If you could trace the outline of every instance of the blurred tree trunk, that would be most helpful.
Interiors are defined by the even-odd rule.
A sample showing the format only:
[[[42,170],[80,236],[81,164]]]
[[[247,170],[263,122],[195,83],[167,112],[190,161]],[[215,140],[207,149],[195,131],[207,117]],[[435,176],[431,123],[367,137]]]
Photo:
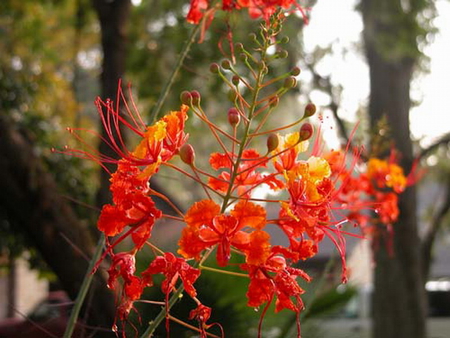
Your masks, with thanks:
[[[93,5],[99,19],[101,30],[101,40],[103,55],[102,71],[100,80],[101,84],[101,98],[106,99],[116,100],[117,87],[119,79],[123,78],[125,70],[126,56],[127,26],[130,15],[131,4],[130,0],[117,0],[113,1],[107,0],[93,0]],[[97,205],[102,205],[110,202],[109,181],[110,176],[106,171],[102,170],[100,180],[100,187],[97,196]],[[117,158],[117,154],[114,153],[106,143],[101,142],[99,146],[100,153],[112,158]],[[108,137],[102,125],[102,136],[108,139]],[[106,165],[111,172],[115,171],[114,166]]]
[[[78,219],[67,200],[62,198],[52,177],[45,169],[39,158],[34,152],[33,145],[24,134],[15,129],[13,124],[4,117],[0,116],[0,193],[0,205],[6,210],[8,219],[12,223],[18,225],[41,254],[45,261],[58,277],[60,282],[71,298],[75,299],[88,267],[88,260],[91,255],[95,246],[89,232]],[[114,295],[106,287],[106,276],[99,271],[96,275],[91,289],[92,295],[92,302],[89,306],[88,323],[94,326],[111,330],[115,315]],[[107,332],[97,332],[95,337],[108,336],[114,336]]]
[[[369,107],[370,122],[375,138],[386,137],[392,139],[401,156],[401,165],[408,173],[413,163],[413,152],[409,126],[410,94],[410,84],[414,67],[418,60],[417,40],[418,34],[417,14],[420,8],[418,3],[423,1],[410,1],[407,8],[402,0],[362,0],[361,5],[364,23],[364,39],[366,55],[370,69],[370,88],[371,92]],[[389,255],[386,242],[381,242],[375,253],[376,264],[373,300],[373,338],[424,338],[426,330],[426,314],[424,284],[421,268],[420,245],[418,234],[416,198],[416,190],[414,186],[408,188],[399,198],[400,218],[394,226],[393,255]],[[377,129],[382,119],[386,119],[389,130]]]

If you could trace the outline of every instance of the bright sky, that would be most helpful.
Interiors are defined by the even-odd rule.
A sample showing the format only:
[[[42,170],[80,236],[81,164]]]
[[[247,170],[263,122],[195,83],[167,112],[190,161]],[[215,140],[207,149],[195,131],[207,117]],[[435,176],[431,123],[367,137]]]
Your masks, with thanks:
[[[360,103],[366,103],[369,92],[369,82],[368,71],[364,58],[361,54],[361,49],[357,44],[361,40],[362,20],[359,14],[355,9],[356,0],[318,0],[317,5],[312,9],[311,20],[305,31],[305,46],[307,51],[311,51],[317,46],[325,47],[332,43],[336,56],[326,58],[317,69],[323,75],[331,74],[333,83],[341,83],[344,89],[340,114],[346,119],[355,120],[355,113]],[[424,51],[430,58],[430,73],[419,75],[412,85],[412,96],[414,100],[421,100],[420,105],[411,111],[411,128],[413,135],[417,138],[424,137],[424,145],[440,135],[450,131],[450,106],[448,98],[450,97],[450,2],[445,0],[437,0],[436,4],[438,15],[434,22],[439,31],[433,42],[428,45]],[[311,94],[311,100],[320,106],[327,104],[326,97],[316,92]],[[344,50],[349,50],[344,54]]]

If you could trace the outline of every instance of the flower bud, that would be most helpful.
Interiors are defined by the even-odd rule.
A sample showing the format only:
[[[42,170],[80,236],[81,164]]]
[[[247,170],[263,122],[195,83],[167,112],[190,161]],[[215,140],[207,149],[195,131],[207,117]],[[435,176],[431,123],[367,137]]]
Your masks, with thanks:
[[[232,83],[236,86],[239,84],[240,80],[239,76],[235,75],[232,77]]]
[[[304,117],[309,117],[314,115],[316,111],[316,106],[312,103],[310,103],[306,105],[304,112]]]
[[[216,63],[212,63],[210,66],[210,72],[214,74],[217,74],[219,71],[219,65]]]
[[[228,110],[228,121],[230,125],[234,127],[238,125],[240,121],[240,116],[239,111],[235,108],[233,107]]]
[[[232,89],[231,88],[228,92],[228,99],[232,102],[234,103],[235,102],[237,97],[237,93],[236,90]]]
[[[277,148],[279,144],[279,139],[277,134],[273,133],[272,133],[268,135],[267,142],[267,147],[268,153],[272,152],[273,150],[277,149]]]
[[[300,74],[301,70],[299,67],[294,67],[291,71],[291,75],[294,76],[298,76]]]
[[[288,52],[285,50],[281,50],[277,52],[277,55],[278,57],[283,59],[288,57]]]
[[[260,62],[259,60],[258,66],[259,70],[264,70],[262,69],[267,68],[266,64],[262,59]]]
[[[278,95],[274,95],[274,96],[270,98],[270,107],[272,108],[276,107],[279,103],[279,99]]]
[[[243,44],[239,42],[240,43],[236,43],[235,46],[237,52],[243,52],[244,48]]]
[[[186,143],[179,149],[179,155],[182,161],[187,164],[189,165],[193,165],[195,160],[195,152],[192,146],[191,145]]]
[[[284,82],[284,88],[288,89],[293,88],[297,85],[297,81],[294,76],[289,76],[291,77],[286,78]]]
[[[226,70],[230,70],[231,68],[231,62],[228,60],[223,60],[221,63],[222,68]]]
[[[248,56],[244,53],[240,53],[239,57],[241,61],[246,62],[248,58]]]
[[[280,41],[280,43],[285,44],[289,43],[289,39],[290,40],[288,36],[284,36]]]
[[[313,133],[313,128],[312,124],[308,123],[306,123],[301,126],[299,136],[300,134],[300,141],[304,141],[310,139]]]
[[[191,91],[190,93],[192,97],[192,104],[196,106],[198,106],[200,105],[201,97],[200,93],[198,91],[194,90],[195,91]]]
[[[191,93],[187,91],[183,91],[180,96],[180,99],[183,104],[190,106],[192,105],[192,97]]]

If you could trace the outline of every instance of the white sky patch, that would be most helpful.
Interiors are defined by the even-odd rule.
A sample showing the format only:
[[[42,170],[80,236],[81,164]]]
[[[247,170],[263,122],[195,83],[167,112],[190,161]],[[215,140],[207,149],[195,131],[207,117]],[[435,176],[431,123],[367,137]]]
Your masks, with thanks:
[[[330,75],[333,84],[341,84],[343,89],[339,114],[342,118],[356,123],[356,112],[361,105],[366,106],[369,94],[369,73],[361,45],[361,34],[363,27],[362,19],[360,13],[355,10],[357,0],[320,0],[311,12],[311,21],[305,28],[304,34],[305,52],[310,54],[317,46],[325,48],[332,44],[333,56],[327,56],[318,64],[317,71],[324,76]],[[432,139],[450,131],[450,110],[447,98],[450,94],[450,69],[448,60],[450,53],[450,2],[443,0],[436,0],[438,16],[434,23],[439,31],[434,40],[424,48],[424,53],[430,57],[430,73],[418,75],[412,84],[412,98],[420,100],[420,104],[411,110],[411,132],[416,139],[425,137],[423,146]],[[312,93],[311,99],[319,108],[327,101],[322,97]]]
[[[436,5],[439,15],[435,20],[435,24],[439,31],[435,38],[434,42],[430,43],[424,50],[425,54],[430,57],[430,73],[422,75],[418,79],[419,83],[414,86],[421,92],[422,101],[420,105],[412,109],[411,116],[411,128],[412,132],[415,137],[427,137],[424,143],[429,143],[431,139],[444,133],[448,133],[450,129],[450,106],[447,99],[450,95],[450,69],[449,65],[450,47],[450,3],[447,1],[437,1]]]

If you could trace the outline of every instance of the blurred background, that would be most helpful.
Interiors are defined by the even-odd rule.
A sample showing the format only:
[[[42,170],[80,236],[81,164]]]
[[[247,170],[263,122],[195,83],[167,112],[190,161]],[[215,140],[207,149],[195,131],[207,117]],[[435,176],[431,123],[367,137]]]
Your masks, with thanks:
[[[444,338],[450,329],[450,161],[450,115],[448,111],[450,36],[450,3],[445,0],[319,0],[299,2],[309,10],[310,20],[306,26],[300,15],[291,14],[284,24],[283,35],[289,36],[288,58],[275,65],[273,76],[285,73],[295,66],[300,66],[299,86],[281,101],[275,123],[287,122],[301,115],[306,104],[312,100],[321,114],[312,121],[322,124],[323,136],[328,148],[334,149],[347,143],[354,127],[359,124],[351,142],[365,146],[368,156],[386,156],[392,143],[400,151],[402,165],[408,173],[414,162],[419,161],[426,174],[402,195],[400,201],[401,216],[394,228],[394,256],[388,254],[385,243],[380,243],[375,250],[369,240],[348,239],[349,284],[340,285],[340,264],[333,244],[324,240],[318,255],[300,267],[315,277],[304,297],[306,308],[301,317],[303,337]],[[94,101],[97,96],[115,99],[118,79],[129,84],[140,113],[147,121],[193,27],[185,19],[190,4],[185,0],[2,0],[0,4],[0,316],[0,337],[13,337],[14,332],[23,332],[18,337],[61,336],[71,303],[77,293],[99,236],[95,224],[101,205],[109,201],[108,178],[96,163],[52,152],[52,148],[83,147],[66,131],[68,127],[102,131]],[[259,23],[242,10],[227,16],[217,10],[216,18],[206,32],[203,42],[193,44],[161,111],[177,110],[180,105],[179,94],[184,90],[200,90],[204,110],[220,125],[226,125],[226,112],[231,107],[225,85],[209,72],[209,65],[229,56],[232,44],[238,42],[252,46],[248,33],[258,29]],[[205,304],[214,308],[212,320],[222,323],[229,337],[255,337],[259,318],[254,309],[246,307],[245,293],[248,282],[239,277],[228,279],[205,273],[198,283]],[[90,328],[91,336],[115,336],[110,331],[115,315],[114,296],[105,287],[105,272],[103,268],[97,273],[80,322],[80,337]],[[164,170],[152,184],[184,211],[203,194],[193,183]],[[269,311],[263,327],[264,337],[295,337],[295,315],[286,311],[274,317]],[[204,126],[194,118],[190,118],[186,125],[199,163],[206,162],[208,154],[217,147],[204,133]],[[154,241],[164,249],[175,248],[181,227],[164,220],[155,230]],[[161,310],[157,306],[137,304],[141,319],[144,323]],[[171,333],[176,337],[194,337],[195,333],[173,323]],[[174,308],[174,314],[184,318],[193,305],[188,301]],[[82,133],[84,142],[107,152],[92,134]],[[157,290],[149,290],[148,299],[163,299]],[[153,257],[143,252],[140,270]],[[274,242],[281,243],[287,239],[273,233]],[[159,207],[170,213],[170,207],[159,200]]]

